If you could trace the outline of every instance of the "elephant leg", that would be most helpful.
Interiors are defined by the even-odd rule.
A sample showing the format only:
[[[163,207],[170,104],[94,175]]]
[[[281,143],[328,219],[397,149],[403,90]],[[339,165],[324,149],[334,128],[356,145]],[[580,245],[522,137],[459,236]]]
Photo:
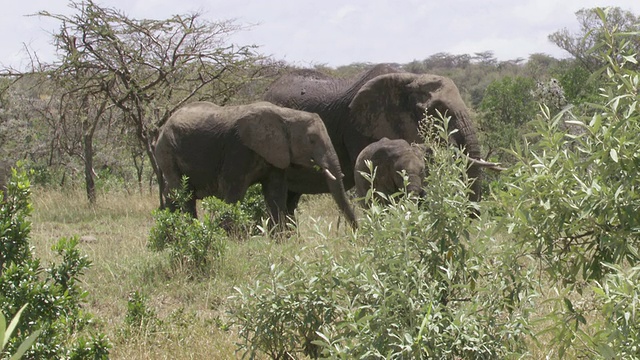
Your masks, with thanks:
[[[286,206],[287,212],[287,216],[293,217],[294,215],[295,210],[297,207],[300,200],[302,194],[294,192],[288,191],[287,196]]]
[[[271,218],[274,224],[278,226],[284,226],[286,221],[287,209],[287,189],[284,171],[278,169],[270,172],[266,179],[262,181],[262,191]]]

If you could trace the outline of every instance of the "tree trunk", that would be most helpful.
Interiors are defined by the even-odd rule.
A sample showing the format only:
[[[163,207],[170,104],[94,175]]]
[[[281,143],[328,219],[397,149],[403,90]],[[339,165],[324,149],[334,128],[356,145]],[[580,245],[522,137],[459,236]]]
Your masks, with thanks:
[[[96,193],[94,177],[93,164],[92,132],[86,132],[83,136],[85,178],[87,198],[92,206],[96,203]]]

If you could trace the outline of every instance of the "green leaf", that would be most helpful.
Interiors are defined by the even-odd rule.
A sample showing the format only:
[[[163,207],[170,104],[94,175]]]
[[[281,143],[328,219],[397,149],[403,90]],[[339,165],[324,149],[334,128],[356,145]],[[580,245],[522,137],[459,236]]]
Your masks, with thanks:
[[[2,341],[2,349],[4,349],[7,343],[19,321],[21,314],[26,307],[27,307],[28,303],[27,303],[15,314],[4,334],[4,337]],[[7,321],[3,319],[3,322]],[[1,327],[4,329],[4,326]]]
[[[617,151],[615,149],[611,149],[610,152],[610,156],[613,161],[617,163],[618,163],[618,158]]]
[[[598,351],[603,357],[605,359],[615,359],[617,355],[616,353],[609,345],[605,344],[602,344],[597,346]]]
[[[566,297],[564,297],[563,300],[567,309],[568,309],[571,314],[575,313],[575,311],[572,302]]]
[[[11,356],[10,360],[15,360],[20,359],[25,352],[30,348],[40,334],[42,330],[35,330],[29,337],[23,341],[15,353]]]

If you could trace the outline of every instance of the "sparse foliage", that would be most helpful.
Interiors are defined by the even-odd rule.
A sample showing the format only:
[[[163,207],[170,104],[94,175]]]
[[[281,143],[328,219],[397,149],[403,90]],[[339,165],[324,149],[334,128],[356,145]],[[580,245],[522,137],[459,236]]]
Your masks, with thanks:
[[[78,2],[72,1],[70,6],[77,12],[70,16],[42,11],[40,15],[61,21],[61,28],[55,38],[62,59],[58,71],[78,81],[75,92],[97,95],[102,99],[92,106],[100,107],[104,98],[121,111],[122,125],[135,134],[146,154],[157,177],[162,179],[154,155],[154,143],[158,129],[176,109],[193,99],[209,99],[221,105],[228,103],[246,80],[258,77],[263,68],[253,46],[239,46],[227,44],[227,37],[242,28],[231,21],[210,22],[203,20],[200,14],[178,15],[166,20],[131,19],[117,9],[102,7],[91,0]]]

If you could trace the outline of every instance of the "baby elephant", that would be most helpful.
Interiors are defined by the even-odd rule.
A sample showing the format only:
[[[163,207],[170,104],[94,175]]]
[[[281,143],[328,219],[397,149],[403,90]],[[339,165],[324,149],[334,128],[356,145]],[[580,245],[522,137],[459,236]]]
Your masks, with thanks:
[[[388,195],[394,194],[404,188],[404,181],[400,173],[404,170],[408,178],[407,191],[418,196],[425,195],[422,186],[423,180],[426,175],[425,168],[425,158],[429,152],[425,145],[412,145],[402,139],[391,140],[385,137],[369,145],[362,150],[356,160],[354,177],[355,181],[356,193],[359,198],[364,198],[371,187],[370,181],[365,178],[362,173],[368,174],[370,171],[364,161],[370,160],[375,173],[373,184],[375,191]]]

